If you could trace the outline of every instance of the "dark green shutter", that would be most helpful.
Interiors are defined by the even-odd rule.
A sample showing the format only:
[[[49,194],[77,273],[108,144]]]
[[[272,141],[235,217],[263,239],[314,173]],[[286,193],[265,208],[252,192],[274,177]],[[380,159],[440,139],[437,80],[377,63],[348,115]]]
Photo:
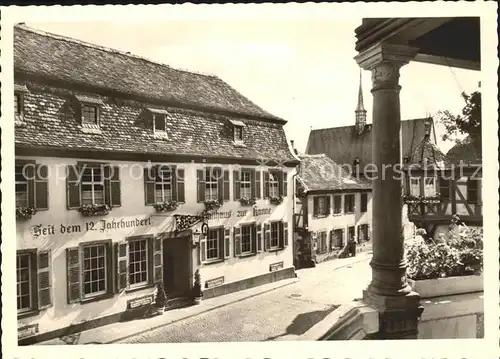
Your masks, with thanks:
[[[69,165],[67,168],[67,179],[66,183],[67,187],[67,209],[76,209],[80,207],[81,203],[81,185],[79,181],[79,166],[75,165]]]
[[[285,248],[287,247],[289,242],[288,237],[288,222],[282,222],[283,230],[283,248]]]
[[[111,167],[112,171],[111,172],[110,184],[111,206],[114,207],[120,207],[121,205],[121,192],[120,171],[120,167],[116,166]]]
[[[50,266],[51,260],[50,251],[48,250],[46,251],[40,251],[38,254],[38,270],[37,274],[38,286],[38,309],[44,309],[50,307],[52,304],[51,291],[51,277]]]
[[[325,201],[326,202],[325,205],[325,213],[326,211],[325,215],[330,215],[331,207],[331,199],[329,195],[327,195]]]
[[[148,205],[152,205],[156,203],[155,194],[156,167],[157,166],[151,166],[149,169],[148,167],[144,168],[144,182],[145,200],[145,204]]]
[[[241,228],[237,227],[235,227],[234,230],[234,245],[233,250],[235,258],[236,257],[241,255]]]
[[[157,283],[162,282],[163,278],[163,258],[162,243],[162,239],[159,237],[152,239],[153,245],[153,250],[152,248],[153,258],[153,273],[154,283]]]
[[[264,173],[264,198],[269,198],[270,193],[269,184],[269,172],[267,171],[265,172]]]
[[[270,227],[271,227],[269,223],[265,223],[267,224],[264,224],[264,242],[265,240],[264,250],[267,251],[270,249],[271,243],[271,234]]]
[[[218,231],[218,236],[219,242],[218,240],[219,249],[218,254],[219,252],[218,259],[224,259],[225,257],[225,245],[224,232],[224,228],[219,228]]]
[[[255,197],[258,199],[262,198],[261,197],[261,171],[255,171],[256,176],[255,181]]]
[[[34,205],[37,210],[48,210],[48,169],[47,165],[37,165],[35,172],[36,172],[35,177],[35,201]]]
[[[286,197],[288,194],[288,179],[287,172],[283,171],[282,174],[282,191],[281,195],[284,197]]]
[[[200,202],[204,202],[205,200],[205,170],[197,170],[197,201]]]
[[[319,197],[313,197],[313,216],[318,216],[319,212]]]
[[[252,253],[256,253],[257,251],[257,235],[256,226],[254,223],[251,227],[251,235],[252,247],[251,249]]]
[[[229,201],[230,199],[230,179],[229,172],[228,170],[224,170],[223,173],[223,200],[225,201]]]
[[[185,170],[183,169],[178,169],[177,172],[176,180],[177,184],[177,201],[183,203],[185,202]]]
[[[225,253],[224,257],[226,258],[230,257],[230,230],[231,229],[227,228],[225,229],[224,230],[224,253]]]
[[[178,201],[177,184],[177,170],[176,166],[170,166],[171,174],[171,184],[172,198],[174,201]]]
[[[117,287],[117,293],[129,287],[129,275],[128,246],[128,242],[124,241],[119,243],[115,244],[115,248],[117,269],[117,279],[116,283]]]
[[[252,198],[256,198],[256,185],[255,187],[256,179],[256,171],[253,169],[251,169],[250,172],[250,179],[251,185],[250,183],[251,189],[251,196]]]
[[[278,244],[279,248],[284,248],[284,226],[283,222],[278,222],[279,229],[278,238]]]
[[[259,224],[256,225],[256,229],[257,247],[257,252],[261,252],[262,250],[262,226]]]
[[[240,199],[240,171],[238,170],[234,170],[233,173],[233,185],[234,199],[235,201]]]
[[[66,251],[67,273],[67,297],[68,303],[75,303],[80,301],[81,295],[81,285],[80,262],[80,252],[78,246],[73,248],[67,248]]]
[[[32,206],[35,207],[35,170],[36,170],[34,162],[30,162],[25,164],[24,169],[25,174],[28,184],[28,206]]]

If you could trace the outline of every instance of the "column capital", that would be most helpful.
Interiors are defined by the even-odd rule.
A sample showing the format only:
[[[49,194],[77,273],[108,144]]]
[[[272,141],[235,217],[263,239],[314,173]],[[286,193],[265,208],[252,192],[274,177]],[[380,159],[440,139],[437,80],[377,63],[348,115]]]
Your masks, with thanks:
[[[369,48],[361,52],[354,58],[360,67],[366,70],[371,70],[383,64],[391,65],[395,67],[400,67],[410,62],[417,54],[419,49],[411,46],[381,42],[376,44]]]

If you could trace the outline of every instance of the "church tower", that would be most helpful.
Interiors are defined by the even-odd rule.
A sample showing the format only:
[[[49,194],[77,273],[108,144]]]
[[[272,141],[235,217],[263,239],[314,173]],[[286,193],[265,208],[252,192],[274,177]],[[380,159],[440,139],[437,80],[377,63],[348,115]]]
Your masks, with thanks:
[[[359,134],[363,133],[364,130],[366,125],[366,115],[367,111],[365,110],[363,100],[362,85],[361,68],[360,70],[359,90],[358,93],[358,101],[357,106],[355,112],[355,125],[356,133]]]

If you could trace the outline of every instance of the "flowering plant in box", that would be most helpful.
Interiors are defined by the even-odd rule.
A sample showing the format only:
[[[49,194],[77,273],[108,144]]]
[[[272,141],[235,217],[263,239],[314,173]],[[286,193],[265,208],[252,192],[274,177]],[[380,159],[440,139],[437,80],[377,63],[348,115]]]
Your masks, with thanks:
[[[283,202],[283,198],[282,196],[279,196],[275,197],[270,197],[270,203],[275,204],[281,204]]]
[[[104,215],[108,214],[111,209],[109,205],[105,204],[90,204],[88,205],[83,205],[79,210],[82,214],[84,216],[95,216]]]
[[[178,205],[179,205],[177,201],[173,200],[171,200],[163,203],[155,204],[154,207],[155,208],[157,212],[168,212],[177,209]]]
[[[207,211],[208,211],[216,209],[222,206],[223,204],[223,200],[221,199],[213,199],[211,200],[206,200],[204,203],[206,212]]]
[[[483,269],[483,236],[482,229],[473,229],[465,227],[460,231],[450,231],[448,237],[443,241],[426,243],[423,239],[406,245],[407,274],[410,279],[416,280],[420,280],[481,274]]]
[[[31,206],[27,206],[29,207],[17,208],[16,209],[16,219],[20,219],[25,220],[31,219],[31,218],[36,212],[35,208]]]
[[[244,197],[240,198],[240,203],[245,206],[252,206],[256,204],[256,198],[254,197]]]

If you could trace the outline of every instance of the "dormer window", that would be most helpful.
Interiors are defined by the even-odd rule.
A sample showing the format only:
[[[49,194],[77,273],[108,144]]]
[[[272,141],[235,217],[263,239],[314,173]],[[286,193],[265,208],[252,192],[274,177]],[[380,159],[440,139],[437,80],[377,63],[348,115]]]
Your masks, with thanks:
[[[237,142],[242,142],[243,140],[243,127],[239,126],[235,126],[234,129],[234,141]]]
[[[166,116],[162,114],[153,114],[154,126],[154,132],[166,132]]]
[[[19,93],[15,93],[14,104],[14,111],[15,115],[21,115],[22,111],[21,94]]]
[[[98,124],[98,120],[97,113],[98,113],[97,106],[89,105],[82,105],[82,124],[91,124],[96,125]]]
[[[104,103],[100,98],[96,97],[92,97],[85,95],[77,95],[74,97],[78,100],[80,107],[80,121],[82,126],[82,130],[86,133],[100,133],[100,115],[101,107]]]
[[[235,144],[239,144],[242,145],[244,141],[244,131],[245,125],[242,121],[234,120],[230,120],[231,123],[233,128],[233,140]]]

